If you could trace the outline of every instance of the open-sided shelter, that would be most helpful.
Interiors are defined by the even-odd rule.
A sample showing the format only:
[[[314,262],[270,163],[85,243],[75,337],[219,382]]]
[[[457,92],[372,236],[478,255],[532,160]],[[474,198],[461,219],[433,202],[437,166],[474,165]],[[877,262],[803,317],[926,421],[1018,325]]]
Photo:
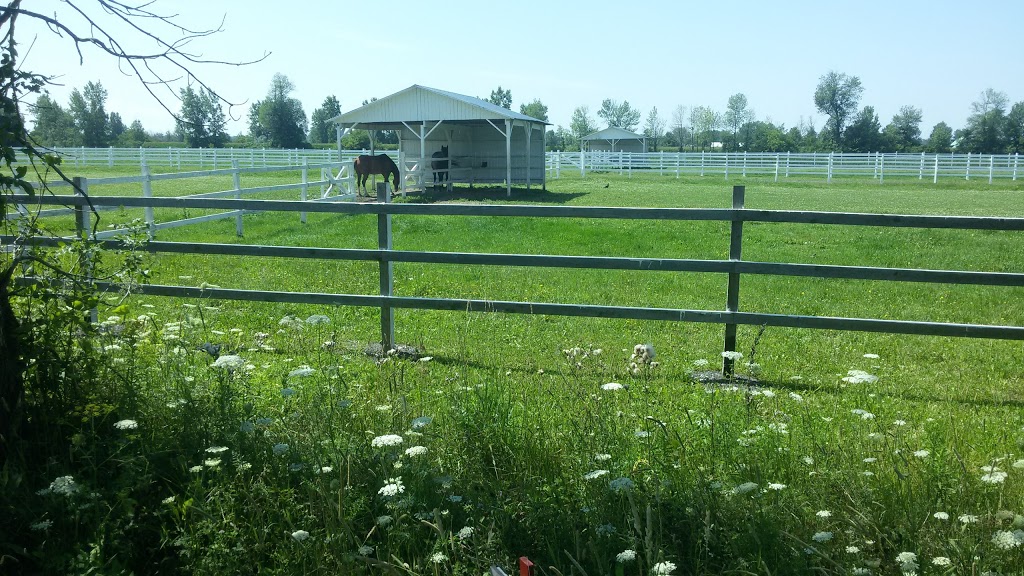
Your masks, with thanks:
[[[590,151],[633,152],[647,152],[646,137],[618,127],[610,127],[585,136],[582,139]]]
[[[407,187],[431,185],[436,171],[432,169],[432,155],[447,146],[450,181],[474,183],[506,183],[509,196],[513,184],[530,186],[536,182],[546,189],[544,135],[546,122],[504,108],[481,99],[418,85],[413,86],[332,118],[337,125],[339,149],[342,135],[350,129],[395,130],[399,138],[399,164],[403,192]]]

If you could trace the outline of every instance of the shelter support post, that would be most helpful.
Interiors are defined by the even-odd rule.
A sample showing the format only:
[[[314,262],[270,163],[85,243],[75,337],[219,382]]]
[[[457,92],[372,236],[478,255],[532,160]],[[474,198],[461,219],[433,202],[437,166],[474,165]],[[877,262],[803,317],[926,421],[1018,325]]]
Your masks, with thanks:
[[[506,178],[507,196],[511,198],[512,180],[511,157],[511,147],[512,125],[511,120],[507,119],[505,121],[506,151]]]

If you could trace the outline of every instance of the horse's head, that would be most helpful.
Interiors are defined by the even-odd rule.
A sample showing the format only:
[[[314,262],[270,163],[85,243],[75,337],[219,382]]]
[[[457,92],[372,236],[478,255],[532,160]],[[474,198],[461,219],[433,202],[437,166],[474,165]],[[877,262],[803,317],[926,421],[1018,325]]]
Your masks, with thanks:
[[[448,146],[442,146],[441,148],[441,152],[443,157],[446,158],[448,157]]]

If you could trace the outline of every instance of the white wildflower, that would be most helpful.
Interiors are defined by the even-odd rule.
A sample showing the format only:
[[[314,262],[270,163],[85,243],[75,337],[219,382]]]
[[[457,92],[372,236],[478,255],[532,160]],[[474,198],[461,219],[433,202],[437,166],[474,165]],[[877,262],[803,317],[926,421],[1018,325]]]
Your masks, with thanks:
[[[622,564],[632,562],[636,560],[636,554],[635,550],[628,549],[621,552],[616,555],[616,562]]]
[[[117,421],[114,425],[115,428],[121,430],[133,430],[138,428],[138,424],[137,421],[129,419]]]
[[[79,491],[79,487],[71,475],[58,477],[50,484],[49,488],[50,492],[66,496],[70,496]]]
[[[951,560],[947,557],[940,556],[932,558],[931,563],[936,566],[951,566]]]
[[[1024,531],[1019,530],[1015,531],[1003,530],[999,530],[994,533],[991,539],[992,544],[996,547],[1003,550],[1008,550],[1019,547],[1024,541]]]
[[[279,456],[284,454],[289,451],[289,445],[285,443],[279,443],[274,445],[272,449],[274,454]]]
[[[743,358],[743,354],[739,352],[735,351],[723,351],[721,354],[722,357],[728,360],[738,361]]]
[[[295,541],[301,542],[309,538],[310,534],[304,530],[297,530],[290,535]]]
[[[387,447],[400,445],[404,440],[402,436],[394,434],[388,434],[380,436],[374,438],[371,442],[371,447]]]
[[[364,556],[368,556],[374,553],[374,547],[369,545],[361,545],[357,550],[358,554]]]
[[[787,488],[787,484],[775,483],[771,483],[768,485],[768,489],[771,490],[775,491],[779,491],[783,490]]]
[[[856,546],[851,545],[844,548],[846,552],[851,554],[855,554],[860,552],[860,548]]]
[[[312,325],[325,324],[330,323],[330,318],[325,315],[319,314],[315,314],[308,317],[305,321],[308,324]]]
[[[610,454],[602,453],[594,455],[594,459],[595,461],[600,462],[607,461],[611,459],[612,457]]]
[[[398,494],[404,493],[405,488],[400,477],[388,479],[384,486],[378,490],[378,494],[387,497],[395,496]]]
[[[945,512],[941,511],[933,513],[933,517],[936,519],[945,521],[949,519],[949,514]]]
[[[831,511],[827,510],[821,510],[817,512],[816,511],[816,516],[820,518],[828,518],[832,516],[832,515]]]
[[[299,377],[303,377],[308,376],[316,372],[316,370],[306,365],[303,365],[298,368],[289,372],[288,378]]]
[[[244,365],[245,361],[238,355],[225,355],[217,358],[210,366],[214,368],[236,369]]]
[[[218,458],[219,459],[208,459],[204,461],[205,466],[212,468],[215,467],[219,466],[221,464],[222,460]]]
[[[896,557],[896,562],[900,564],[902,572],[914,572],[918,567],[917,560],[917,556],[914,552],[900,552]]]
[[[382,527],[386,527],[390,525],[393,521],[393,517],[389,515],[382,515],[377,517],[376,522],[378,526]]]
[[[852,384],[864,384],[862,383],[871,384],[877,382],[878,377],[862,370],[849,370],[846,377],[842,378],[842,381]]]
[[[598,470],[594,470],[589,472],[584,475],[584,480],[593,480],[605,475],[610,472],[607,470],[600,469]]]
[[[415,457],[423,455],[428,452],[428,448],[424,446],[414,446],[405,450],[405,454],[410,457]]]
[[[967,514],[963,514],[958,517],[960,522],[964,524],[968,524],[977,523],[979,518],[975,515]]]
[[[441,552],[437,552],[432,555],[430,559],[432,563],[437,564],[441,564],[447,562],[448,558],[445,554]]]
[[[465,540],[471,537],[474,532],[474,527],[466,526],[459,530],[457,537],[461,540]]]
[[[1006,472],[994,468],[990,471],[980,477],[981,481],[988,484],[1000,484],[1004,482],[1008,475]]]
[[[605,391],[612,391],[621,390],[625,388],[621,383],[612,382],[601,385],[601,389]]]
[[[429,416],[422,416],[412,420],[411,425],[412,430],[420,430],[424,428],[432,422],[432,418]]]
[[[864,358],[869,359],[879,359],[879,355],[877,354],[871,353],[867,353],[863,355]]]
[[[913,454],[915,457],[923,459],[928,457],[930,455],[930,451],[925,449],[921,449],[914,452]]]
[[[833,533],[826,531],[822,531],[814,534],[812,537],[813,540],[819,543],[824,543],[830,541],[833,537]]]
[[[654,565],[651,570],[651,574],[658,576],[665,576],[670,574],[676,569],[676,565],[674,563],[667,561],[661,562]]]
[[[224,446],[212,446],[205,449],[207,453],[215,454],[222,453],[229,450],[229,448]]]

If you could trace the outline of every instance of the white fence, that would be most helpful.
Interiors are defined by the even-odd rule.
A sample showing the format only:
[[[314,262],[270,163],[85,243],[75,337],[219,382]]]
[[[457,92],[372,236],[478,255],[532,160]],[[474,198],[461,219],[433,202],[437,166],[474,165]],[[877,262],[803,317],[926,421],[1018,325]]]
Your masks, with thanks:
[[[990,155],[985,154],[867,153],[742,153],[688,152],[683,153],[577,152],[547,152],[546,167],[551,177],[559,178],[563,169],[578,171],[585,176],[587,171],[609,171],[630,174],[635,170],[672,176],[769,176],[775,178],[797,176],[821,177],[829,181],[834,177],[870,177],[884,181],[886,177],[930,178],[935,183],[941,178],[1017,180],[1020,166],[1018,154]],[[304,160],[312,165],[350,161],[367,150],[264,149],[202,148],[58,148],[54,151],[63,156],[65,167],[108,166],[167,166],[179,169],[183,167],[206,169],[229,168],[235,161],[240,166],[249,168],[300,165]],[[386,152],[397,160],[397,151]]]
[[[565,169],[576,171],[585,176],[588,171],[616,172],[630,175],[634,170],[663,175],[720,175],[725,177],[770,176],[776,180],[792,176],[817,176],[831,181],[833,177],[870,177],[883,181],[887,177],[930,179],[935,183],[940,178],[987,179],[990,184],[995,178],[1017,180],[1019,171],[1019,154],[991,155],[970,154],[828,153],[730,153],[695,152],[680,153],[582,152],[548,152],[546,169],[557,179]]]
[[[350,160],[312,165],[306,160],[297,165],[253,167],[240,167],[236,159],[232,167],[178,173],[152,174],[147,163],[141,166],[139,176],[88,179],[76,178],[74,184],[62,181],[49,182],[49,188],[58,190],[78,186],[88,195],[90,189],[112,185],[137,184],[141,198],[153,198],[153,182],[220,176],[232,176],[231,188],[182,196],[173,196],[178,199],[229,198],[241,199],[252,194],[299,190],[299,200],[303,202],[331,202],[356,200],[356,180]],[[152,207],[146,207],[144,213],[144,222],[150,238],[158,230],[235,217],[238,236],[242,235],[242,215],[249,211],[237,210],[157,223]],[[301,171],[300,181],[295,183],[242,187],[241,175],[284,171]],[[6,219],[12,220],[31,214],[27,205],[16,204],[15,209],[6,214]],[[75,212],[67,207],[37,212],[38,216],[58,216]],[[118,235],[122,231],[114,229],[95,233],[95,239],[104,239]],[[319,169],[319,179],[311,179],[310,173]],[[300,222],[306,223],[306,212],[300,212]],[[97,210],[110,210],[118,207],[104,206]],[[74,191],[68,190],[67,196],[75,196]],[[319,187],[319,195],[315,195],[314,187]]]

